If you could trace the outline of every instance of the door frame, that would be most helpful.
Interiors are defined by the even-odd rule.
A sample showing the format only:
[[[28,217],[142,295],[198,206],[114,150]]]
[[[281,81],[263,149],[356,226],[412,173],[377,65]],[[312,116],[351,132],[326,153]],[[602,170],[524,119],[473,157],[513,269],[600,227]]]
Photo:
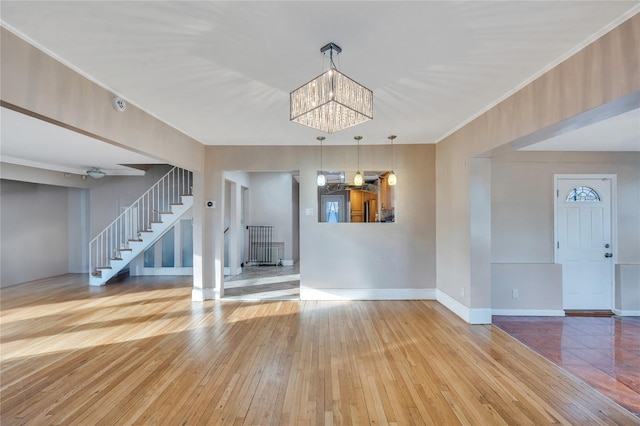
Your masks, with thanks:
[[[616,295],[615,288],[615,266],[617,262],[618,241],[617,222],[617,174],[554,174],[553,191],[553,211],[554,233],[553,245],[554,259],[554,263],[559,264],[559,259],[558,244],[559,240],[558,229],[558,210],[559,196],[558,181],[567,179],[576,180],[609,180],[611,185],[610,189],[611,205],[611,242],[612,248],[611,253],[613,254],[612,261],[611,275],[612,291],[612,303],[611,310],[615,309],[615,299]],[[564,290],[564,279],[562,285]]]

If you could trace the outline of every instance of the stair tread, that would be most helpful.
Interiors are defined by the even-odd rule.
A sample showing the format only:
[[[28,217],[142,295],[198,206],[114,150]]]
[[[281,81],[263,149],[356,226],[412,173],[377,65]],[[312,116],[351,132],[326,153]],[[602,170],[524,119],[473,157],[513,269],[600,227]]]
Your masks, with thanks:
[[[128,239],[128,242],[143,242],[143,240],[141,239]]]
[[[130,248],[121,248],[123,249],[119,249],[117,250],[121,252],[124,251],[132,251],[132,249]]]
[[[173,214],[173,212],[159,212],[159,214],[162,214],[160,215],[165,214]]]
[[[110,259],[112,261],[122,261],[123,259],[124,258],[115,257]]]
[[[101,266],[97,267],[97,269],[112,269],[112,267],[110,266]]]

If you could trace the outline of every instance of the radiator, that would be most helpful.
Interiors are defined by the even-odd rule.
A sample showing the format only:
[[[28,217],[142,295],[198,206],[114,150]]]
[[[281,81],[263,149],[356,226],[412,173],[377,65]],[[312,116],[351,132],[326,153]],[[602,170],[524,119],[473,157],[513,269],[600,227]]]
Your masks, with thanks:
[[[273,226],[247,226],[249,234],[249,254],[247,262],[250,265],[276,265],[280,262],[278,246],[272,239],[273,231]]]
[[[278,247],[258,247],[257,252],[257,262],[260,264],[276,264],[279,262],[278,251]]]

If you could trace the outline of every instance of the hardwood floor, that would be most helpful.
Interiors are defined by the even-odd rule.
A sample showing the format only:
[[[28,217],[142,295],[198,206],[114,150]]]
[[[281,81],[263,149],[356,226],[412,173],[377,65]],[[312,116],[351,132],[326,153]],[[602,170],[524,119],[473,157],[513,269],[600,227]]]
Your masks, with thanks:
[[[1,290],[1,373],[0,424],[300,424],[476,424],[638,424],[640,419],[493,326],[469,326],[435,301],[259,301],[224,301],[190,302],[191,283],[179,277],[141,277],[95,290],[88,287],[85,275],[68,275]]]

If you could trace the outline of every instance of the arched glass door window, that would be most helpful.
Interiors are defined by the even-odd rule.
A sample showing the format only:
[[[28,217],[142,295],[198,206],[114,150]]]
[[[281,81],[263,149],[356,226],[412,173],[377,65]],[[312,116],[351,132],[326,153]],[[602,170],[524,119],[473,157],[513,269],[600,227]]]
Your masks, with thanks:
[[[593,188],[586,186],[578,186],[571,190],[566,198],[565,202],[598,202],[602,200],[599,195]]]

